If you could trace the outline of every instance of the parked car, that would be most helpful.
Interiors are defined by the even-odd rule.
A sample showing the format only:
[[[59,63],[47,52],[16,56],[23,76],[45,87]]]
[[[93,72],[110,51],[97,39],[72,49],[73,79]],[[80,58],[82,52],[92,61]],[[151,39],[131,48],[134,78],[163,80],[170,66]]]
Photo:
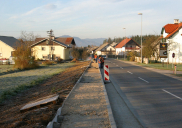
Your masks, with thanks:
[[[107,57],[107,55],[101,55],[105,60]]]

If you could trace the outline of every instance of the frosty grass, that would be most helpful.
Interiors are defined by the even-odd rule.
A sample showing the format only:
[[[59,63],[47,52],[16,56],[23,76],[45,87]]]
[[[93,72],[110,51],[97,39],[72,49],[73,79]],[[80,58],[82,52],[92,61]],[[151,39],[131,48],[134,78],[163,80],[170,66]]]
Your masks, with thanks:
[[[27,70],[13,73],[9,73],[4,75],[0,75],[0,98],[2,94],[5,91],[13,89],[17,89],[15,88],[21,85],[30,86],[31,82],[35,81],[39,79],[44,79],[52,76],[53,75],[65,70],[68,66],[69,67],[73,65],[73,63],[61,63],[63,64],[59,64],[47,66],[43,66],[40,68],[31,70]],[[7,70],[13,69],[11,64],[10,66],[6,65],[7,66],[2,65],[4,66],[0,66],[0,73],[5,72]]]

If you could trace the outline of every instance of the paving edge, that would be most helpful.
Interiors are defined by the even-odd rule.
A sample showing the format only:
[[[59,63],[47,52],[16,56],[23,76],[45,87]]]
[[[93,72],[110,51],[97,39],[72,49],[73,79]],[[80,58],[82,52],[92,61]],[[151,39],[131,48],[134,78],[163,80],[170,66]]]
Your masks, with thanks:
[[[92,60],[90,63],[82,74],[81,76],[76,83],[73,88],[70,92],[66,98],[63,102],[62,106],[58,109],[56,114],[54,118],[51,122],[49,122],[46,128],[55,128],[60,127],[60,126],[59,122],[58,124],[58,118],[61,114],[62,107],[63,107],[66,101],[72,92],[76,87],[77,85],[80,81],[85,73],[89,67],[91,67]],[[59,126],[54,126],[54,123],[56,123],[56,125],[59,125]]]
[[[99,70],[101,77],[102,81],[101,79],[103,85],[104,93],[107,107],[109,119],[110,121],[111,128],[117,128],[113,115],[111,108],[111,107],[108,97],[107,93],[104,82],[103,77],[101,73],[100,68]]]

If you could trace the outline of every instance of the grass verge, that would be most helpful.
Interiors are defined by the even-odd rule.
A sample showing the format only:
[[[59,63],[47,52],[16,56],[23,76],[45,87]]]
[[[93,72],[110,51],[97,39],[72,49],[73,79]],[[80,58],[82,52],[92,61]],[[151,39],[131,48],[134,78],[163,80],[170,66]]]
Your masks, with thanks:
[[[31,82],[27,84],[21,84],[16,87],[14,87],[8,90],[3,91],[0,97],[0,103],[2,103],[5,99],[10,98],[10,97],[15,95],[27,89],[39,84],[45,80],[53,76],[54,75],[56,74],[53,74],[49,76],[45,76],[32,81],[33,82]]]
[[[142,63],[137,63],[137,64],[142,66],[147,67],[158,69],[169,70],[174,70],[175,67],[173,63],[173,65],[171,64],[167,64],[157,63],[149,64],[151,63],[147,64],[142,64],[144,63],[140,64]],[[176,67],[177,71],[182,71],[182,64],[176,64]]]
[[[10,97],[15,95],[27,89],[39,84],[45,80],[57,74],[58,74],[63,71],[67,68],[73,65],[74,64],[60,64],[64,66],[57,66],[57,68],[55,64],[55,66],[42,66],[44,67],[39,69],[33,70],[27,70],[23,72],[25,72],[24,74],[30,74],[30,72],[36,72],[32,74],[34,74],[34,75],[39,73],[37,72],[41,72],[41,70],[45,70],[46,68],[46,73],[41,73],[41,76],[37,77],[39,76],[34,76],[34,78],[29,81],[25,82],[21,82],[21,79],[24,79],[24,75],[22,75],[19,77],[15,78],[17,83],[21,83],[23,83],[16,86],[10,86],[12,83],[11,81],[11,83],[9,86],[8,82],[13,79],[12,78],[11,74],[10,76],[4,76],[6,77],[0,76],[4,78],[1,79],[11,78],[9,79],[4,83],[5,89],[7,85],[7,89],[1,90],[0,97],[0,103],[2,103],[5,99],[10,98]],[[23,74],[22,73],[19,72],[19,74]]]

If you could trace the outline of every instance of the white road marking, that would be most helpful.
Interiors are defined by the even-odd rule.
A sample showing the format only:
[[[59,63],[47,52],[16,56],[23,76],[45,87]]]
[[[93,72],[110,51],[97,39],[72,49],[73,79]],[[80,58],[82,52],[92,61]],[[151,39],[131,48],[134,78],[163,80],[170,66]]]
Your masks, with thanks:
[[[134,74],[129,71],[127,71],[128,73],[132,74]]]
[[[149,82],[145,80],[140,77],[137,77],[140,79],[146,82],[146,83],[150,83]]]
[[[163,89],[161,90],[179,99],[182,100],[182,98],[179,97]]]

